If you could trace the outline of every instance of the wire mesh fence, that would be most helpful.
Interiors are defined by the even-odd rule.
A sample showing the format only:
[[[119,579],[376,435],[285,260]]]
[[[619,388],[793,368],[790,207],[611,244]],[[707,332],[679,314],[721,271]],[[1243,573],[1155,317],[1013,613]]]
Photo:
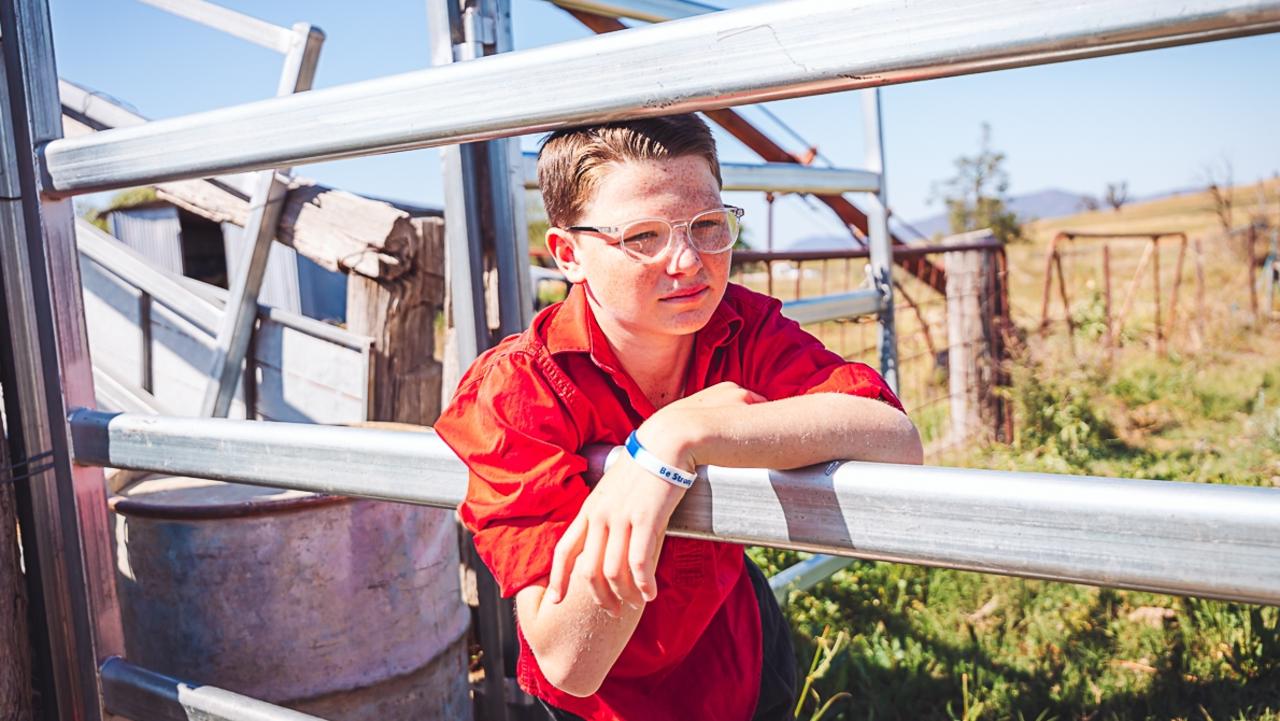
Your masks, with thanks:
[[[921,261],[909,271],[897,265],[894,270],[895,301],[894,314],[898,351],[900,396],[931,453],[976,435],[1005,440],[1011,435],[1011,414],[997,388],[1008,383],[1005,368],[1010,327],[1007,287],[1007,263],[1002,245],[983,236],[960,237],[948,245],[913,248],[908,253]],[[734,281],[787,301],[855,290],[868,282],[864,251],[834,251],[827,253],[736,253]],[[874,315],[814,323],[807,328],[842,357],[879,366],[879,328]]]

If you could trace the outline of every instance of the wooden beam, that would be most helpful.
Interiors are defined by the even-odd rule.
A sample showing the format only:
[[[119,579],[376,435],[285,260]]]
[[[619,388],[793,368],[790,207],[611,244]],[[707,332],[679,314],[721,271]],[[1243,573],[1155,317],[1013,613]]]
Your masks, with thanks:
[[[948,373],[951,428],[949,441],[955,444],[974,437],[985,439],[995,438],[1000,432],[1000,413],[999,399],[995,389],[999,359],[995,355],[995,324],[988,321],[987,316],[999,302],[991,281],[995,276],[994,253],[978,250],[951,252],[944,256],[947,272],[946,312],[948,340]]]
[[[394,279],[406,270],[405,254],[416,234],[410,212],[384,201],[370,199],[322,185],[306,178],[293,178],[288,181],[288,192],[277,230],[276,240],[331,271],[354,273],[371,279]],[[250,215],[249,197],[231,184],[214,179],[165,182],[156,186],[157,197],[207,220],[244,226]],[[97,128],[64,113],[63,128],[68,137],[97,132]]]
[[[370,362],[369,419],[428,425],[435,421],[441,410],[442,366],[434,357],[436,315],[442,309],[445,293],[444,264],[444,220],[437,218],[413,219],[410,225],[413,235],[403,249],[401,267],[403,271],[394,278],[373,279],[353,274],[348,277],[347,306],[347,326],[350,331],[371,337],[375,340]]]

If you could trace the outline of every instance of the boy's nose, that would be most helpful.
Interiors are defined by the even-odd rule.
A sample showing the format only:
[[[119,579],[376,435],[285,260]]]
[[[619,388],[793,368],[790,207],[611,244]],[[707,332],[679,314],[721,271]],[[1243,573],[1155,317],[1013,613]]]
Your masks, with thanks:
[[[699,269],[702,264],[700,253],[693,247],[689,238],[687,229],[682,227],[672,228],[672,239],[673,247],[669,256],[667,269],[670,274],[675,275],[685,274]]]

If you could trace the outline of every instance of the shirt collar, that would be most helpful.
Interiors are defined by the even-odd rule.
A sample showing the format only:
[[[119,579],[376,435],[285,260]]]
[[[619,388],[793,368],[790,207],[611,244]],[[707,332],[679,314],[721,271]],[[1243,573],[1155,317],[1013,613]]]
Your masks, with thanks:
[[[548,352],[553,355],[572,352],[589,354],[596,365],[602,367],[616,367],[617,360],[596,320],[588,302],[586,291],[582,284],[573,284],[567,297],[548,318],[541,331]],[[729,301],[729,296],[736,294],[731,283],[729,288],[706,325],[695,336],[695,351],[700,348],[711,350],[727,344],[738,334],[744,322],[742,317]]]

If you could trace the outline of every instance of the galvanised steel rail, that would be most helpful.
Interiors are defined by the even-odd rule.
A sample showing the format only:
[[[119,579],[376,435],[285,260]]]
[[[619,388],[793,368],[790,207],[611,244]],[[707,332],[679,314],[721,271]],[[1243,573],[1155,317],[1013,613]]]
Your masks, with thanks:
[[[46,193],[68,195],[183,178],[193,178],[539,132],[569,125],[718,108],[787,98],[1280,31],[1280,0],[1084,0],[1067,4],[1050,0],[877,0],[795,0],[695,17],[542,48],[502,54],[461,63],[67,139],[54,140],[41,148]]]
[[[706,467],[672,518],[672,534],[883,560],[1133,589],[1280,605],[1280,489],[1174,482],[833,461],[828,465],[790,471]],[[70,416],[75,462],[445,507],[456,507],[467,489],[467,470],[441,440],[417,433],[265,422],[113,414],[81,409]],[[594,474],[602,472],[611,449],[593,446],[587,454]]]
[[[104,662],[100,669],[103,705],[107,711],[120,717],[152,721],[274,721],[325,721],[320,718],[248,697],[220,688],[187,682],[134,665],[118,657],[111,657]]]
[[[882,309],[884,302],[882,292],[876,288],[866,288],[849,292],[800,299],[784,302],[781,313],[785,316],[803,325],[876,314]]]
[[[785,604],[792,590],[807,590],[830,577],[835,573],[851,565],[855,560],[848,557],[819,554],[784,569],[769,578],[769,584],[779,604]]]
[[[745,163],[723,162],[721,168],[724,191],[760,191],[786,193],[825,194],[840,194],[852,192],[876,193],[881,190],[880,174],[865,170],[844,168],[831,168],[784,163]]]
[[[200,0],[139,0],[144,3],[196,22],[282,54],[287,54],[296,45],[297,35],[291,30]]]
[[[647,22],[660,22],[719,11],[718,7],[688,0],[549,0],[554,4],[563,8],[581,11],[611,17],[632,19]]]
[[[877,173],[858,169],[817,167],[788,163],[750,163],[720,162],[723,191],[757,191],[787,193],[826,194],[840,194],[848,192],[863,192],[874,193],[880,191],[880,178]],[[539,188],[536,168],[537,152],[522,153],[524,184],[525,189],[535,190]]]

